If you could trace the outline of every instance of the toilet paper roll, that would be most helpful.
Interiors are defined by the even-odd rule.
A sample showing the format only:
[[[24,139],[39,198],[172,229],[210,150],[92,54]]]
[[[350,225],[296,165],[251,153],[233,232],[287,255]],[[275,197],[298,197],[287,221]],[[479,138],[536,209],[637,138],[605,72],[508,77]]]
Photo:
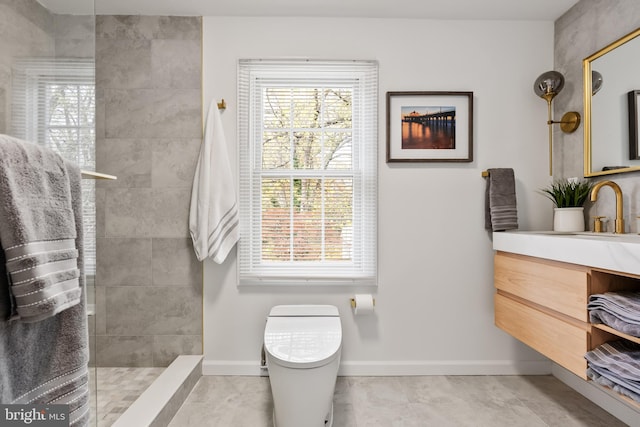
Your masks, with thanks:
[[[356,294],[354,298],[355,305],[354,308],[354,313],[356,316],[361,315],[366,315],[374,313],[375,301],[371,294]]]

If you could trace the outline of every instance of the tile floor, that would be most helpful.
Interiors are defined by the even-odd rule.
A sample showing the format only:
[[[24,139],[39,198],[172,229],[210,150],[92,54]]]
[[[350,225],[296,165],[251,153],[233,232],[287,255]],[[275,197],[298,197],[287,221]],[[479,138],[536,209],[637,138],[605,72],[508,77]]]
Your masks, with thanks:
[[[336,386],[334,427],[458,427],[462,426],[487,427],[517,427],[552,426],[563,427],[586,426],[616,427],[624,424],[552,376],[424,376],[420,377],[339,377]],[[245,377],[203,376],[199,381],[168,427],[271,427],[271,396],[268,377]]]
[[[114,367],[112,368],[90,368],[91,415],[90,426],[105,427],[111,426],[119,417],[166,368],[124,368]]]

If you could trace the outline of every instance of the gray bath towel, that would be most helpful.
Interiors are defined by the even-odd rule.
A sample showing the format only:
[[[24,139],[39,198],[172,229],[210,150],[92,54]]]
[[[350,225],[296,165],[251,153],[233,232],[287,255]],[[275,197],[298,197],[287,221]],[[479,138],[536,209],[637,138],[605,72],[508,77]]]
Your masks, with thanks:
[[[0,134],[0,242],[4,250],[0,252],[0,387],[0,402],[16,404],[69,404],[71,426],[77,427],[89,425],[88,360],[88,332],[84,290],[82,224],[81,178],[78,166],[59,158],[52,163],[44,158],[50,156],[50,150]],[[23,289],[18,288],[17,307],[12,305],[9,278],[17,278],[18,286],[33,286],[34,293],[22,293]],[[14,225],[16,208],[28,210],[17,222],[31,221],[30,226]],[[37,189],[41,187],[60,190],[47,199]],[[57,300],[52,304],[43,304],[32,310],[39,303],[50,299]],[[70,293],[57,301],[58,293]],[[52,209],[43,209],[38,200]],[[49,293],[37,297],[41,289]],[[15,248],[27,248],[20,254]],[[34,269],[36,273],[28,277],[28,272]],[[71,265],[76,262],[75,273]],[[8,275],[7,266],[12,270]]]
[[[640,403],[640,394],[635,392],[631,389],[630,389],[625,385],[619,385],[620,379],[614,377],[612,378],[610,374],[605,371],[602,371],[597,368],[592,367],[588,364],[587,372],[587,376],[592,380],[601,385],[609,388],[618,393],[628,397]]]
[[[620,291],[616,292],[608,292],[601,294],[592,294],[589,298],[587,309],[603,309],[613,314],[630,323],[634,323],[640,326],[640,291]]]
[[[631,323],[613,314],[609,311],[601,309],[589,309],[589,318],[591,323],[596,324],[603,324],[623,333],[640,338],[640,324],[635,323]]]
[[[10,275],[12,300],[14,304],[12,315],[25,322],[33,322],[41,320],[79,303],[81,294],[77,264],[77,251],[75,245],[76,232],[69,178],[63,158],[51,150],[4,135],[0,135],[0,218],[0,243],[5,253],[7,271]]]
[[[495,231],[502,231],[518,228],[517,215],[517,208],[514,173],[513,169],[509,168],[494,168],[488,170],[489,174],[487,181],[485,197],[485,229]]]
[[[593,375],[592,379],[597,379],[602,376],[602,380],[598,382],[608,385],[620,392],[627,391],[623,393],[637,400],[640,395],[640,345],[626,341],[621,340],[606,343],[586,353],[585,357],[588,362],[589,369],[598,376]],[[607,384],[603,383],[604,379],[612,384]]]
[[[590,364],[607,370],[624,379],[634,382],[636,387],[640,387],[640,350],[640,345],[624,340],[618,340],[605,343],[586,353],[585,357]],[[640,388],[636,391],[640,393]]]
[[[633,336],[640,337],[640,292],[628,291],[621,291],[617,292],[609,292],[602,294],[595,294],[590,296],[588,305],[589,315],[591,323],[602,323],[622,332]]]

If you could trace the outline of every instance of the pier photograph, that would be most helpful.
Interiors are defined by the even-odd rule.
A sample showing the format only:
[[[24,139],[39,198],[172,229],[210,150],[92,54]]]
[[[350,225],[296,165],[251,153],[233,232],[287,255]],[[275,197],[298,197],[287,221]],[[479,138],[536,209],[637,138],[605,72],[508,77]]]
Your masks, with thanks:
[[[387,162],[469,162],[473,160],[473,92],[455,92],[411,91],[409,92],[387,92]]]
[[[401,106],[402,133],[402,140],[401,144],[403,149],[455,149],[455,140],[456,110],[454,106],[431,106],[427,107],[421,106]]]

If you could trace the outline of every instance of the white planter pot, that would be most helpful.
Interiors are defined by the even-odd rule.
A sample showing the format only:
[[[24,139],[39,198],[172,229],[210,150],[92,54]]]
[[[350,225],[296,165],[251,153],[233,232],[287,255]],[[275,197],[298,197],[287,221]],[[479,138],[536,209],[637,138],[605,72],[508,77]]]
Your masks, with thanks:
[[[580,232],[585,231],[584,208],[582,207],[574,207],[570,208],[554,208],[554,231],[567,232]]]

